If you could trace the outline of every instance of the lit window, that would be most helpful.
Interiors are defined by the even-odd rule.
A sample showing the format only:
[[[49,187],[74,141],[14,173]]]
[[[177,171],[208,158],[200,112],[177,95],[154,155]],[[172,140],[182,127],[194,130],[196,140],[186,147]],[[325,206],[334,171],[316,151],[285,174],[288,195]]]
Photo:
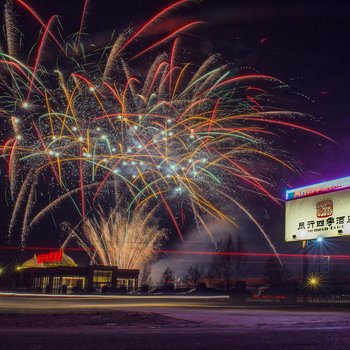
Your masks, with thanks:
[[[94,287],[99,287],[103,285],[110,285],[112,281],[112,271],[96,270],[95,270],[93,274],[93,283]]]

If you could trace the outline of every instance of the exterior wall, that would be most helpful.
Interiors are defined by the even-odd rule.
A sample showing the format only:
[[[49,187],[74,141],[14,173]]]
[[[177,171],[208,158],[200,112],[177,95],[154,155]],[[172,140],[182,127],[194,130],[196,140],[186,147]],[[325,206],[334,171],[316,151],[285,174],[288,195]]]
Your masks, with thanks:
[[[17,286],[21,288],[29,289],[33,291],[47,293],[77,293],[85,291],[90,292],[124,292],[137,289],[137,285],[139,270],[120,270],[116,267],[104,266],[72,267],[61,267],[35,268],[22,269],[17,277]],[[117,285],[120,280],[131,282],[123,286]],[[109,271],[111,274],[111,278],[109,278]]]

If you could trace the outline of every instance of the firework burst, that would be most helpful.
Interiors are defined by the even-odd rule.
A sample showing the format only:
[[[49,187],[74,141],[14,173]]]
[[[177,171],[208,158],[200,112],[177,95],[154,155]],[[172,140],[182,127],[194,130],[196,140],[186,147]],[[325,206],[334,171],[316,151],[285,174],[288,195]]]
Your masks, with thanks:
[[[187,23],[130,57],[127,49],[161,18],[188,1],[179,1],[160,12],[136,32],[120,34],[114,42],[101,50],[85,54],[81,33],[85,19],[85,4],[79,32],[66,43],[61,43],[54,34],[55,16],[45,24],[38,14],[24,2],[17,0],[19,4],[31,13],[34,19],[42,25],[42,32],[37,47],[37,53],[33,63],[28,65],[16,57],[16,39],[10,31],[12,13],[8,3],[6,27],[7,41],[0,54],[0,63],[2,67],[1,90],[1,112],[11,123],[13,137],[5,141],[2,146],[3,156],[7,159],[11,191],[15,202],[10,232],[18,221],[20,213],[24,212],[22,227],[22,244],[28,231],[48,212],[67,199],[72,200],[82,220],[88,243],[99,247],[96,222],[86,217],[104,190],[113,184],[119,188],[124,186],[131,195],[126,209],[127,217],[133,212],[135,222],[140,222],[143,205],[157,202],[168,212],[181,239],[185,213],[191,212],[197,222],[206,229],[204,215],[218,221],[225,220],[235,224],[234,219],[223,211],[220,204],[230,202],[253,220],[270,243],[269,238],[239,199],[242,191],[252,191],[278,202],[277,198],[270,192],[269,171],[257,165],[260,161],[292,169],[291,165],[276,153],[270,143],[278,128],[294,128],[326,137],[293,121],[303,115],[266,105],[272,90],[287,88],[282,82],[270,76],[255,74],[233,76],[228,65],[220,65],[218,55],[209,56],[196,70],[192,63],[181,63],[178,35],[200,24],[196,22]],[[36,190],[44,176],[54,198],[48,206],[34,212]],[[174,38],[169,54],[163,53],[155,57],[147,69],[136,63],[136,58]],[[97,214],[97,222],[104,228],[105,241],[112,233],[110,224],[126,226],[119,212],[115,211],[108,216]],[[49,39],[58,46],[57,65],[54,69],[42,65],[46,44]],[[101,248],[98,258],[104,263],[109,263],[105,250]],[[25,180],[19,185],[20,174]],[[116,230],[115,243],[120,237]],[[110,253],[113,261],[118,258]]]
[[[117,205],[107,216],[102,208],[98,209],[97,213],[93,219],[88,218],[83,221],[82,225],[79,225],[79,229],[71,229],[69,224],[66,224],[70,232],[66,240],[62,246],[63,249],[73,237],[78,243],[88,254],[93,264],[101,264],[105,266],[117,266],[122,269],[140,269],[153,261],[156,256],[156,250],[160,248],[166,237],[166,231],[158,228],[158,224],[154,218],[154,210],[148,211],[146,205],[140,206],[132,212],[132,215],[128,215],[120,200]]]

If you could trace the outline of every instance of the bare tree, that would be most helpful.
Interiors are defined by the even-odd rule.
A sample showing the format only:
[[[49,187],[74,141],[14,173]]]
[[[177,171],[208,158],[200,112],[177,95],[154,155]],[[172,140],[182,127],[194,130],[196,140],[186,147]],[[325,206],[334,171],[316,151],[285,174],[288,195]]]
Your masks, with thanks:
[[[163,273],[161,277],[161,284],[163,288],[170,289],[174,289],[175,277],[173,270],[169,267],[165,267],[167,268],[163,271]]]
[[[217,245],[217,249],[216,253],[213,258],[213,261],[211,267],[211,276],[219,280],[221,285],[227,290],[231,289],[233,279],[238,280],[246,257],[240,254],[243,252],[244,248],[243,240],[241,236],[239,236],[234,240],[231,234],[225,240],[220,240]]]
[[[287,272],[285,268],[280,264],[279,260],[275,257],[271,257],[266,261],[265,265],[265,269],[264,273],[265,281],[274,287],[283,285],[287,276]]]
[[[185,281],[190,285],[194,287],[196,287],[201,279],[204,277],[204,270],[203,266],[196,263],[195,265],[190,265],[187,271],[187,275],[185,277]]]
[[[241,235],[238,235],[235,240],[235,249],[236,253],[239,253],[236,256],[236,282],[238,282],[242,269],[243,266],[246,261],[246,257],[242,254],[244,252],[245,248],[243,239]]]
[[[142,270],[139,277],[139,284],[141,288],[146,287],[148,288],[152,283],[151,274],[151,267],[150,265],[146,265]]]

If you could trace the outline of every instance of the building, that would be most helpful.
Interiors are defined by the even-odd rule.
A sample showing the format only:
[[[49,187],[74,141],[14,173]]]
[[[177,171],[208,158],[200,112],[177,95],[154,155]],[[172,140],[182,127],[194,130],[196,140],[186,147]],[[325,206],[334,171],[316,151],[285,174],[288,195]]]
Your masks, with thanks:
[[[65,254],[62,250],[58,250],[42,254],[36,254],[30,259],[26,261],[21,265],[17,267],[17,285],[18,287],[37,292],[58,294],[92,292],[121,292],[134,291],[138,286],[138,280],[139,270],[128,270],[120,269],[116,266],[102,266],[98,265],[78,266],[72,258]]]

